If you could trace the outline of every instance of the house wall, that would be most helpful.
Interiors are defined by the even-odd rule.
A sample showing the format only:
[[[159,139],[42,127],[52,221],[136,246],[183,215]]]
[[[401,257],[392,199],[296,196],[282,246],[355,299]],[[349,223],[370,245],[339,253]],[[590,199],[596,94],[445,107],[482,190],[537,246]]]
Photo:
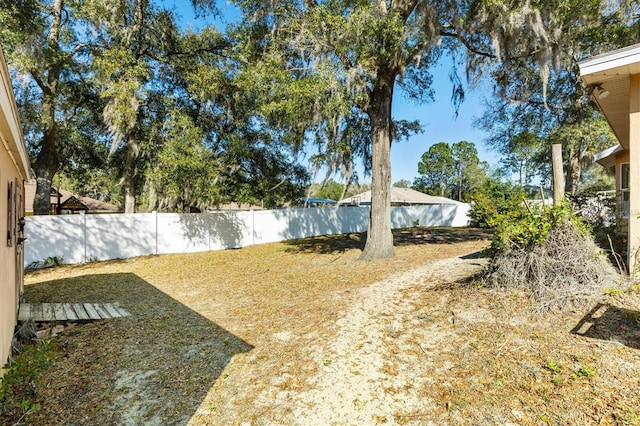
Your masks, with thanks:
[[[628,264],[631,277],[634,278],[640,266],[636,264],[637,256],[640,249],[640,220],[638,216],[640,215],[640,192],[637,185],[640,183],[640,74],[631,74],[629,82],[629,157],[630,169],[629,180],[631,189],[630,192],[629,215],[628,234]]]
[[[0,368],[4,365],[10,355],[13,334],[17,319],[17,313],[19,298],[22,288],[23,260],[23,246],[18,243],[18,220],[23,215],[24,209],[23,197],[24,191],[24,182],[31,177],[30,166],[11,84],[11,80],[2,49],[0,46]],[[9,199],[9,187],[11,183],[12,194]],[[8,236],[11,241],[8,245]]]
[[[622,212],[621,199],[621,168],[622,164],[629,164],[629,152],[626,150],[617,154],[615,158],[615,178],[616,200],[616,211],[618,215],[616,222],[616,231],[621,234],[627,234],[629,221],[627,217],[622,217],[621,210]]]
[[[26,223],[25,264],[42,261],[49,257],[63,258],[65,263],[79,263],[95,260],[105,260],[155,254],[182,253],[244,247],[251,245],[315,236],[366,231],[369,218],[369,207],[342,207],[338,208],[312,208],[240,211],[227,211],[189,214],[155,213],[94,215],[29,216]],[[423,226],[469,226],[468,212],[471,206],[462,204],[392,207],[392,228],[410,227],[416,222]]]
[[[15,216],[9,225],[9,210],[15,211],[13,200],[9,201],[8,196],[9,183],[15,186],[16,178],[21,185],[22,178],[17,171],[12,160],[4,146],[0,144],[0,364],[4,365],[10,355],[12,339],[17,316],[17,302],[19,294],[16,283],[17,278],[16,273],[17,256],[16,251],[16,243],[14,237],[11,246],[7,246],[7,234],[15,225]]]

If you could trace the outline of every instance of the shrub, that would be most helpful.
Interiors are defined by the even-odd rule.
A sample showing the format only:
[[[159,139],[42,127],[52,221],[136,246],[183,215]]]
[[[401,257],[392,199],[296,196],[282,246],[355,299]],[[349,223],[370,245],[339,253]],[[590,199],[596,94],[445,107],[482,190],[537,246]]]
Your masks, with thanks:
[[[552,207],[548,208],[541,205],[528,206],[525,201],[526,209],[518,209],[517,213],[498,218],[495,232],[491,247],[491,253],[495,255],[511,249],[527,251],[538,245],[542,244],[546,239],[551,229],[560,225],[570,222],[583,235],[589,235],[587,228],[581,221],[571,214],[571,210],[566,203],[559,207]]]
[[[35,403],[36,391],[40,385],[40,379],[53,363],[54,355],[54,347],[50,341],[41,341],[34,344],[27,345],[22,353],[14,357],[5,367],[5,373],[0,384],[0,424],[17,424],[31,412],[36,411],[40,408]]]
[[[492,258],[484,282],[491,286],[505,289],[516,288],[527,290],[545,308],[561,308],[565,305],[594,297],[606,286],[618,277],[610,263],[595,244],[587,227],[577,218],[571,215],[570,207],[566,204],[561,207],[547,208],[536,208],[516,219],[503,220],[498,224],[491,247]]]
[[[485,179],[481,185],[471,196],[471,201],[472,207],[469,214],[472,221],[473,226],[485,228],[493,228],[497,227],[499,223],[520,217],[524,214],[526,209],[524,204],[525,196],[524,190],[520,187],[508,182],[502,182],[491,179]]]

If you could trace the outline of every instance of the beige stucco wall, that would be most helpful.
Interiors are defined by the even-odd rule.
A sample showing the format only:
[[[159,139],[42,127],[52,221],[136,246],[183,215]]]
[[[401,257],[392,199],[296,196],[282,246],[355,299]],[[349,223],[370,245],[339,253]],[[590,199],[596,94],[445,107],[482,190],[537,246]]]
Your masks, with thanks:
[[[23,187],[25,181],[31,178],[30,166],[11,83],[10,77],[3,51],[0,46],[0,367],[4,366],[10,354],[12,338],[17,318],[18,293],[22,290],[16,287],[22,283],[16,277],[22,273],[23,261],[17,258],[17,250],[21,250],[18,246],[14,234],[11,246],[7,244],[9,202],[8,197],[9,182],[13,182],[14,190],[16,186]],[[12,217],[15,220],[24,209],[18,206]]]
[[[638,217],[640,214],[640,191],[636,185],[640,180],[640,78],[640,74],[634,74],[630,76],[629,95],[629,156],[630,170],[629,179],[630,183],[629,232],[628,236],[629,270],[632,277],[637,277],[638,268],[636,255],[640,249],[640,220]]]
[[[7,246],[8,216],[8,183],[22,180],[4,146],[0,143],[0,362],[3,366],[10,355],[12,338],[17,316],[16,295],[16,245]]]

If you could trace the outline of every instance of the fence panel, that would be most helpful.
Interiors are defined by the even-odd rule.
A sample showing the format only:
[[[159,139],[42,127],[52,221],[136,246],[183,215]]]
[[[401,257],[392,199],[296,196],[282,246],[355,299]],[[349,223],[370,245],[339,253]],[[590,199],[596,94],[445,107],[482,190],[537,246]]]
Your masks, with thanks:
[[[119,214],[83,215],[86,219],[86,261],[97,260],[122,259],[156,253],[156,236],[155,213],[139,213],[137,214]]]
[[[63,258],[65,263],[81,263],[85,261],[84,221],[84,215],[63,215],[59,216],[30,216],[26,218],[25,233],[25,265],[55,256]]]
[[[242,247],[250,245],[316,236],[367,231],[369,216],[369,207],[360,207],[283,209],[263,211],[226,211],[199,214],[151,213],[92,215],[27,216],[25,252],[25,265],[52,256],[62,257],[66,263],[79,263],[94,260],[105,260],[153,254],[181,253]],[[417,223],[422,226],[467,226],[469,205],[465,204],[411,206],[395,207],[391,209],[392,228],[408,227]]]

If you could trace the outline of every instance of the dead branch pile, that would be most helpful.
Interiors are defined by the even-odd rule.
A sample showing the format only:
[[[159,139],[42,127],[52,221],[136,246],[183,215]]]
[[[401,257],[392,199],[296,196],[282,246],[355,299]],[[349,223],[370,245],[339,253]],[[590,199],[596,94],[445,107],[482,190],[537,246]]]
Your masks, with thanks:
[[[541,310],[554,309],[562,309],[568,306],[573,306],[583,301],[592,299],[620,278],[611,264],[589,237],[581,235],[572,223],[566,223],[554,227],[549,233],[544,243],[536,245],[528,249],[512,248],[493,257],[484,280],[487,285],[502,289],[523,289],[530,292],[541,305]]]

